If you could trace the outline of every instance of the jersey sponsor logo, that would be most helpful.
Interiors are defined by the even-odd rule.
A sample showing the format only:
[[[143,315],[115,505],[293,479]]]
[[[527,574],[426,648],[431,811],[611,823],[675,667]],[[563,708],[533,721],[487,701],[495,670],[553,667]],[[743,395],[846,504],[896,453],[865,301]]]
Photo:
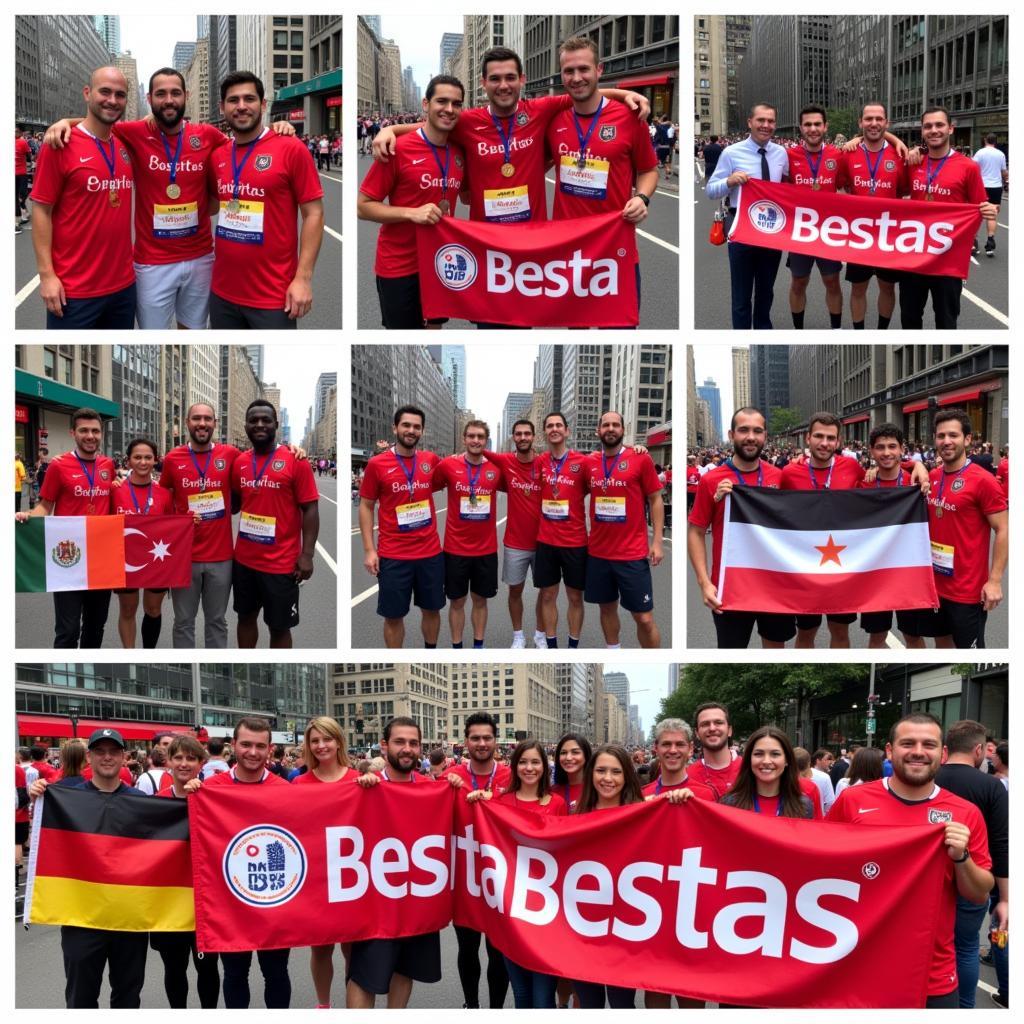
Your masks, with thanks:
[[[896,166],[894,160],[888,159],[884,161],[884,169],[889,172],[894,171]]]
[[[457,244],[449,244],[438,249],[434,258],[435,271],[440,281],[451,290],[460,291],[469,287],[476,280],[478,269],[476,257],[468,248]]]
[[[90,156],[88,157],[80,157],[79,159],[80,163],[83,163],[91,161],[94,158]]]
[[[205,171],[205,163],[201,161],[194,161],[190,159],[186,159],[177,161],[177,173],[196,172],[201,173]],[[149,154],[148,169],[152,171],[162,171],[169,172],[172,168],[172,163],[162,159],[157,154]]]
[[[254,480],[248,480],[243,476],[240,481],[241,488],[268,489],[282,489],[283,483],[264,477],[258,481]]]
[[[285,463],[285,459],[275,459],[272,463],[272,469],[275,471],[280,471],[284,469]]]
[[[405,482],[400,483],[396,482],[391,482],[391,488],[393,493],[399,493],[403,492],[409,494],[409,484]],[[418,489],[423,490],[431,490],[431,486],[429,482],[417,480],[413,482],[413,492]]]
[[[264,199],[266,195],[266,191],[263,187],[251,185],[243,182],[238,185],[238,197],[244,199],[253,198]],[[234,187],[232,181],[218,181],[218,193],[229,198],[234,198]],[[227,165],[221,164],[222,169]]]
[[[101,479],[105,481],[109,480],[110,476],[109,471],[105,469],[101,469],[99,474]]]
[[[191,135],[188,140],[190,148],[197,150],[201,148],[202,142],[200,137],[196,135]]]
[[[776,234],[784,228],[786,223],[786,215],[784,210],[777,204],[769,200],[759,200],[751,205],[748,209],[748,217],[752,226],[761,233],[768,234]]]
[[[955,480],[954,480],[951,486],[951,491],[959,491],[964,487],[965,483],[964,479],[959,477]]]
[[[418,165],[426,160],[426,156],[418,159],[411,159],[411,163],[414,165]]]
[[[254,169],[261,172],[270,168],[272,164],[272,154],[258,154],[254,161]]]
[[[109,488],[102,489],[98,487],[87,487],[75,486],[72,493],[76,497],[83,497],[87,498],[96,497],[105,497],[109,496]]]
[[[494,155],[500,154],[504,157],[505,150],[503,145],[497,144],[489,144],[481,141],[477,143],[477,151],[479,156]],[[524,137],[516,137],[512,139],[509,146],[510,152],[514,152],[525,149],[533,145],[535,139],[531,136]]]
[[[599,129],[599,138],[603,141],[611,141],[616,138],[617,130],[617,126],[613,125],[602,125]]]
[[[485,474],[485,478],[489,481],[493,481],[495,479],[496,475],[494,471],[488,470]]]
[[[578,473],[581,468],[581,463],[572,463],[569,467],[570,472],[574,473]]]
[[[825,165],[828,170],[836,170],[836,161],[830,158],[826,160]]]
[[[526,111],[519,111],[516,115],[516,122],[517,126],[521,127],[527,124],[530,119]]]
[[[531,261],[523,261],[513,268],[513,258],[509,254],[489,249],[486,254],[487,264],[487,291],[500,294],[514,291],[528,297],[562,297],[571,292],[578,297],[618,295],[618,265],[615,259],[592,259],[584,257],[582,249],[576,249],[569,260],[552,260],[543,264]]]
[[[420,463],[420,470],[425,473],[430,472],[431,467],[429,462],[424,461]]]
[[[446,185],[445,180],[440,177],[434,177],[428,172],[424,172],[420,178],[420,185],[421,189],[445,189]],[[447,180],[447,188],[457,190],[461,189],[461,178],[455,177],[449,177]]]
[[[224,470],[226,467],[226,460],[223,458],[216,458],[214,461],[214,465],[216,469],[220,470]]]
[[[261,907],[280,906],[295,897],[302,888],[307,875],[307,857],[301,844],[292,833],[278,826],[266,824],[248,828],[236,834],[225,849],[222,865],[223,875],[228,888],[237,899],[250,906]]]
[[[937,220],[930,223],[911,217],[899,218],[886,211],[876,218],[860,217],[851,219],[839,214],[831,214],[822,219],[818,210],[797,206],[794,212],[794,221],[790,236],[791,240],[805,243],[816,242],[835,248],[847,247],[858,250],[878,249],[887,252],[941,255],[952,248],[954,224]]]
[[[87,192],[95,192],[129,190],[134,186],[131,178],[126,176],[117,177],[112,179],[108,177],[104,178],[100,178],[95,175],[91,175],[87,178],[86,185]]]
[[[936,809],[929,809],[928,816],[928,820],[930,824],[947,824],[953,822],[953,811]]]

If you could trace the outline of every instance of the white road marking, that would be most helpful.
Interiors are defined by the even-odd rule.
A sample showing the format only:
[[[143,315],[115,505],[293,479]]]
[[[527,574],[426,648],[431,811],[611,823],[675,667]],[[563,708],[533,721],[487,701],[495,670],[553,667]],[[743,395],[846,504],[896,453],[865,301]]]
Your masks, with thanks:
[[[316,551],[324,560],[333,573],[337,576],[337,565],[335,561],[326,551],[318,541],[315,548]]]
[[[319,176],[328,180],[334,181],[339,183],[343,183],[343,179],[321,172],[318,172]]]
[[[38,287],[40,283],[40,278],[38,274],[33,278],[15,295],[15,308],[19,307]]]
[[[1009,327],[1009,322],[1008,317],[991,305],[965,288],[961,290],[963,297],[969,300],[1004,326]]]
[[[328,497],[322,493],[320,493],[319,497],[324,500],[328,501],[336,506],[337,506],[337,502],[335,500]]]
[[[343,238],[342,234],[336,231],[332,228],[324,224],[324,230],[340,242],[342,242]]]
[[[886,640],[886,645],[891,649],[905,649],[904,645],[891,631],[887,633]]]
[[[351,607],[354,608],[374,594],[378,592],[379,586],[375,584],[360,594],[353,597],[351,601]]]

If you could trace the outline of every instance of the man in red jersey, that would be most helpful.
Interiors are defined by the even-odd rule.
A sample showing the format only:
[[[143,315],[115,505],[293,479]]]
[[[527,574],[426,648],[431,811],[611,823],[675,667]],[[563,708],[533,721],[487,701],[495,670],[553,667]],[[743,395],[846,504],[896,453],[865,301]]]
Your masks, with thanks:
[[[48,515],[67,516],[109,515],[111,488],[117,472],[114,462],[100,452],[103,430],[100,414],[89,408],[79,408],[71,416],[74,448],[50,461],[40,492],[39,501],[30,512],[16,512],[16,522],[24,522],[31,517]],[[54,648],[98,648],[102,646],[103,632],[109,609],[111,590],[54,591],[55,629]]]
[[[693,749],[693,739],[690,727],[685,721],[677,718],[666,718],[658,722],[654,729],[652,749],[652,754],[657,758],[660,771],[657,779],[643,787],[642,791],[645,797],[650,798],[682,788],[690,788],[696,798],[711,801],[717,800],[715,792],[705,783],[696,781],[689,776],[688,768]]]
[[[42,300],[47,308],[47,329],[105,329],[128,330],[134,328],[136,300],[131,234],[133,170],[127,149],[112,134],[113,125],[124,113],[127,100],[127,84],[122,72],[112,66],[96,69],[83,93],[89,113],[73,132],[67,146],[58,152],[42,146],[33,183],[32,233]]]
[[[792,615],[763,612],[722,611],[717,589],[719,578],[725,505],[723,500],[735,485],[779,488],[782,471],[760,458],[767,439],[765,416],[759,409],[747,406],[734,411],[728,436],[733,445],[733,456],[722,465],[711,469],[700,477],[694,502],[688,518],[687,546],[688,554],[705,606],[712,610],[718,649],[742,649],[748,646],[756,623],[764,648],[782,648],[796,633]],[[710,577],[707,564],[706,533],[710,526],[712,534],[712,564]]]
[[[920,637],[934,637],[937,648],[984,648],[987,613],[1002,601],[1002,580],[1008,558],[1008,498],[996,479],[967,457],[972,428],[970,419],[964,409],[941,409],[934,417],[934,444],[941,463],[931,473],[931,491],[928,497],[929,523],[933,564],[939,609],[922,609],[912,614],[907,630],[908,646],[923,647]]]
[[[210,298],[210,327],[217,329],[273,329],[296,328],[297,320],[308,313],[313,303],[312,278],[323,235],[323,191],[310,153],[299,139],[276,134],[261,125],[266,106],[263,83],[249,71],[234,71],[220,83],[221,113],[233,131],[233,141],[217,150],[210,164],[210,178],[220,203],[215,245],[215,259]],[[299,215],[302,222],[301,236],[296,228]]]
[[[432,494],[432,472],[440,460],[434,452],[417,450],[425,428],[425,412],[413,405],[399,407],[393,418],[395,446],[369,460],[360,487],[359,525],[364,551],[364,568],[378,580],[377,614],[384,619],[383,635],[386,648],[402,648],[405,634],[404,620],[413,599],[421,611],[421,627],[426,649],[436,648],[440,625],[440,609],[445,606],[444,561],[437,530],[437,517]],[[378,543],[373,544],[374,506],[378,504]]]
[[[1008,450],[1009,446],[1007,443],[1003,448],[1003,452],[996,470],[996,478],[1003,489],[1004,494],[1008,499],[1009,491],[1009,461]]]
[[[784,490],[850,489],[858,487],[865,478],[865,470],[856,459],[841,454],[841,420],[829,412],[818,412],[811,415],[805,439],[810,454],[806,464],[789,463],[782,471],[780,488]],[[850,646],[848,626],[856,620],[856,612],[827,615],[831,648],[846,648]],[[797,636],[795,648],[813,648],[821,620],[821,614],[796,615]],[[911,474],[911,482],[926,492],[928,485],[928,473],[921,464],[907,461],[906,468]]]
[[[444,539],[445,595],[449,602],[449,623],[453,649],[462,649],[467,593],[472,597],[471,621],[474,649],[483,648],[488,614],[487,601],[497,593],[497,493],[506,487],[500,466],[484,457],[490,430],[481,420],[469,420],[464,427],[463,436],[465,452],[442,460],[433,470],[432,490],[447,489],[447,514]]]
[[[29,190],[29,165],[33,159],[33,150],[24,136],[24,129],[15,128],[15,187],[16,191],[15,228],[16,235],[22,233],[22,224],[29,220],[26,206]]]
[[[901,718],[892,728],[885,751],[894,769],[891,777],[846,788],[831,807],[826,820],[880,827],[905,826],[944,826],[946,873],[932,961],[928,979],[926,1008],[957,1008],[959,1004],[954,934],[957,897],[978,905],[986,901],[994,883],[985,822],[977,807],[935,784],[935,778],[946,755],[941,724],[934,716],[920,711]]]
[[[687,455],[686,476],[687,506],[687,515],[692,510],[696,496],[701,474],[697,464],[697,457],[694,455]]]
[[[233,585],[239,647],[255,647],[258,640],[257,617],[261,608],[270,633],[271,648],[292,648],[291,630],[299,623],[299,585],[313,574],[313,559],[319,528],[318,490],[308,462],[276,442],[277,411],[266,399],[258,399],[247,406],[244,431],[254,447],[238,456],[231,468],[232,490],[241,496],[239,529],[234,552]]]
[[[399,142],[394,158],[385,163],[373,162],[360,187],[357,210],[359,218],[380,223],[376,249],[375,272],[383,326],[387,329],[438,329],[444,320],[424,321],[421,309],[415,226],[436,224],[442,217],[453,215],[465,174],[465,157],[462,148],[451,143],[449,137],[460,117],[465,89],[458,79],[440,74],[429,81],[422,105],[427,121]]]
[[[843,152],[840,167],[840,186],[852,195],[894,199],[906,196],[908,189],[906,166],[903,159],[886,138],[888,120],[885,104],[869,103],[863,106],[859,122],[860,132],[863,140],[854,152]],[[878,329],[887,329],[895,308],[895,284],[899,279],[899,271],[848,262],[845,278],[851,285],[850,311],[854,329],[864,329],[867,303],[867,289],[872,275],[878,280]]]
[[[951,142],[955,126],[947,109],[936,106],[925,109],[921,119],[921,132],[927,150],[925,158],[918,166],[907,168],[910,200],[941,203],[968,203],[977,205],[984,220],[995,220],[998,208],[989,202],[978,165],[971,158],[956,151]],[[906,272],[900,278],[900,305],[902,329],[922,329],[924,311],[930,294],[936,329],[956,329],[960,310],[960,299],[963,282],[959,277],[929,275]]]
[[[698,706],[694,712],[696,734],[702,748],[702,756],[688,768],[687,773],[691,785],[702,784],[710,788],[716,801],[721,799],[737,779],[743,760],[735,754],[729,745],[732,734],[728,707],[716,702],[707,702]]]
[[[828,128],[825,110],[820,106],[812,104],[803,108],[799,115],[799,127],[802,143],[788,149],[788,172],[784,180],[799,188],[836,193],[843,155],[839,149],[825,142]],[[825,290],[825,297],[832,330],[841,328],[843,298],[839,278],[842,262],[834,260],[791,252],[786,260],[792,274],[789,295],[790,308],[794,328],[803,329],[806,304],[806,293],[812,267],[817,264]]]
[[[596,431],[603,449],[590,455],[586,465],[587,484],[590,494],[590,528],[585,579],[585,601],[600,605],[600,621],[608,649],[619,649],[620,625],[618,607],[620,603],[635,619],[639,644],[646,649],[660,647],[660,632],[654,620],[651,569],[663,561],[664,507],[662,497],[662,484],[649,454],[638,455],[622,446],[625,428],[621,413],[609,411],[602,414]],[[649,506],[652,535],[649,543],[645,505]]]

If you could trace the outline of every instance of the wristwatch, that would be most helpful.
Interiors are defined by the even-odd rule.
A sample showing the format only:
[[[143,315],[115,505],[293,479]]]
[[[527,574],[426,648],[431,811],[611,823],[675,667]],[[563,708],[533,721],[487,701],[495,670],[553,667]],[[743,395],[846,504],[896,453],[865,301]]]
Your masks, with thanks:
[[[953,860],[953,864],[960,864],[966,862],[970,857],[970,849],[965,848],[964,854],[961,858]]]
[[[642,200],[645,206],[649,208],[650,202],[650,197],[642,193],[637,192],[636,196]]]

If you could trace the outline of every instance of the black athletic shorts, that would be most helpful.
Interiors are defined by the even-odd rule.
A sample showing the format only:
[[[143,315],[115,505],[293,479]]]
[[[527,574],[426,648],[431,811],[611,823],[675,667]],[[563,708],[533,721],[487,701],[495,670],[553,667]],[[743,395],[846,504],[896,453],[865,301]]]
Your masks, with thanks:
[[[234,561],[232,574],[233,608],[238,615],[249,615],[257,613],[262,609],[264,621],[270,630],[280,632],[295,628],[299,623],[299,583],[291,574],[272,574],[253,569]]]
[[[562,580],[567,587],[581,591],[585,589],[588,552],[587,547],[564,547],[538,542],[534,566],[533,581],[536,588],[555,586]]]
[[[478,597],[491,598],[496,595],[498,586],[498,559],[497,552],[483,555],[466,556],[444,552],[445,595],[450,600],[463,598],[469,592]]]
[[[818,614],[816,615],[799,615],[795,616],[797,629],[816,629],[821,625],[822,616]],[[827,614],[828,621],[848,625],[854,623],[857,619],[857,613]]]
[[[377,615],[391,619],[402,619],[409,613],[410,601],[414,600],[416,606],[426,611],[440,610],[445,604],[444,581],[444,557],[442,552],[432,556],[416,559],[398,559],[383,557],[379,558]]]
[[[652,612],[654,606],[651,567],[647,558],[621,561],[607,559],[588,555],[586,567],[584,600],[589,603],[606,604],[618,601],[624,609],[632,613]]]
[[[399,939],[376,939],[352,942],[347,980],[352,980],[364,990],[379,995],[387,995],[394,974],[400,974],[420,983],[436,983],[442,978],[439,931]]]
[[[376,281],[383,326],[387,329],[423,329],[424,321],[421,305],[418,273],[401,277],[389,278],[377,276]],[[447,323],[447,317],[428,321],[433,324]]]
[[[31,823],[27,821],[17,821],[15,824],[15,833],[14,837],[16,846],[22,846],[29,840],[30,828]]]
[[[981,649],[985,647],[984,632],[988,614],[980,603],[967,604],[940,598],[940,606],[938,610],[922,609],[897,614],[901,630],[908,635],[931,638],[951,635],[955,647]]]
[[[749,645],[755,624],[761,638],[770,642],[786,643],[796,635],[794,616],[790,614],[727,611],[712,616],[716,630],[719,649],[745,649]]]
[[[1003,193],[1003,186],[998,186],[1000,187],[985,188],[988,198],[988,202],[999,207],[1001,205]]]
[[[877,276],[880,280],[896,284],[900,278],[899,271],[888,268],[881,268],[860,264],[848,263],[845,277],[846,281],[853,283],[861,283],[869,280],[873,276]]]

